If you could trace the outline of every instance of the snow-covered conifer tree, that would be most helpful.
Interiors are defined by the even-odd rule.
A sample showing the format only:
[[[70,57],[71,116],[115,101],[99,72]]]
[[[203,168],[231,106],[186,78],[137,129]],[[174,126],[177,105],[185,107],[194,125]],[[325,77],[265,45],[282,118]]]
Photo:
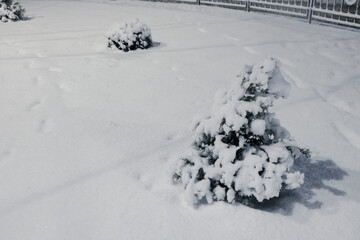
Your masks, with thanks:
[[[249,199],[253,199],[259,202],[278,196],[282,188],[291,189],[299,187],[303,182],[304,175],[299,172],[293,172],[291,168],[295,159],[301,154],[301,150],[291,138],[289,132],[281,126],[279,121],[269,109],[272,105],[274,100],[280,97],[287,98],[290,88],[290,84],[284,80],[280,72],[278,62],[272,58],[268,58],[252,67],[246,67],[232,88],[217,95],[211,116],[198,122],[194,131],[195,139],[185,156],[178,161],[173,176],[174,182],[182,182],[185,189],[185,195],[188,202],[193,204],[205,198],[209,204],[214,201],[243,202]]]
[[[22,7],[19,3],[19,2],[11,0],[0,0],[0,21],[3,22],[13,21],[22,20],[24,17],[25,10]]]

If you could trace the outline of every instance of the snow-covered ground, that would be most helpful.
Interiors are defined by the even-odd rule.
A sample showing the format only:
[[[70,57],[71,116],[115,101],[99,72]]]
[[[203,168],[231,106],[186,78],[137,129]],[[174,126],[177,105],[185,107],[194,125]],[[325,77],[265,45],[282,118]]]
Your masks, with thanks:
[[[0,240],[27,239],[87,239],[245,239],[301,239],[352,240],[359,239],[360,217],[360,31],[316,24],[309,25],[305,21],[278,16],[202,6],[132,1],[64,1],[46,1],[22,0],[30,20],[0,25]],[[195,116],[208,113],[218,88],[228,88],[245,64],[253,64],[264,59],[268,54],[280,60],[282,73],[292,86],[289,99],[276,102],[274,109],[283,126],[289,130],[299,145],[310,148],[313,154],[312,162],[298,162],[296,167],[305,173],[305,183],[300,189],[288,192],[256,209],[240,205],[232,205],[220,202],[209,205],[189,206],[183,201],[183,188],[171,184],[170,173],[171,159],[185,149],[191,140],[192,123]],[[114,23],[135,20],[137,17],[151,28],[155,47],[146,50],[124,53],[107,49],[105,34]]]

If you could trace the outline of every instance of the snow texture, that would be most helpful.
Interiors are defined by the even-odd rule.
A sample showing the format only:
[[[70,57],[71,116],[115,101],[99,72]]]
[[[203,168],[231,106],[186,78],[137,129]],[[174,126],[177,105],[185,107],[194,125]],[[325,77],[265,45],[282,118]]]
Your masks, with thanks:
[[[112,27],[107,34],[108,46],[110,48],[114,47],[118,49],[126,52],[131,50],[142,49],[146,49],[152,46],[152,42],[151,31],[149,27],[143,23],[142,24],[137,18],[135,21],[128,23],[117,24]]]
[[[295,18],[199,5],[159,3],[147,1],[121,0],[20,0],[29,20],[0,25],[0,240],[7,240],[181,240],[185,239],[206,240],[300,240],[358,240],[360,224],[360,68],[360,34],[358,30],[307,22]],[[291,93],[286,100],[279,98],[271,109],[300,146],[311,148],[312,160],[301,158],[294,161],[293,170],[304,173],[304,182],[299,188],[282,191],[279,197],[264,201],[253,207],[230,204],[216,199],[212,205],[200,204],[191,207],[185,202],[183,185],[174,186],[169,178],[173,165],[185,152],[191,139],[193,116],[200,120],[210,113],[215,94],[219,89],[231,86],[234,77],[245,64],[253,64],[264,59],[269,55],[276,56],[281,63],[281,73],[291,85]],[[145,51],[133,51],[123,54],[106,48],[104,32],[114,23],[137,18],[150,26],[154,42],[153,46]],[[213,190],[218,198],[233,201],[236,192],[218,187]]]
[[[16,21],[21,20],[24,18],[24,14],[25,12],[24,8],[20,5],[18,1],[8,0],[0,0],[0,22]]]
[[[176,181],[181,181],[185,188],[186,198],[189,203],[194,204],[205,198],[209,204],[216,200],[227,200],[228,202],[241,201],[255,197],[258,202],[278,196],[283,186],[288,189],[298,188],[304,181],[304,175],[299,172],[291,172],[294,160],[298,155],[299,149],[291,139],[287,130],[280,126],[279,120],[275,118],[275,114],[268,111],[277,97],[287,97],[290,89],[289,83],[284,80],[280,72],[278,62],[270,57],[252,67],[246,67],[238,77],[238,79],[229,90],[218,94],[210,117],[200,121],[195,127],[195,140],[193,145],[190,149],[188,155],[180,159],[173,177]],[[229,192],[229,198],[225,198],[225,194]]]

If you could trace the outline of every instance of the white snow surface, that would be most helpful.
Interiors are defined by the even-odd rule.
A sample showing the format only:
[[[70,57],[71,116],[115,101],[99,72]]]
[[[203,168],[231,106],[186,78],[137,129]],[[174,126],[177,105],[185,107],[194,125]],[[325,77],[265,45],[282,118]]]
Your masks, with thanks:
[[[21,5],[26,9],[29,20],[0,24],[0,239],[8,240],[39,239],[79,240],[98,239],[266,239],[334,239],[357,240],[360,223],[360,54],[360,33],[356,30],[317,24],[308,25],[305,21],[278,16],[195,5],[156,3],[151,2],[94,0],[90,1],[48,1],[22,0]],[[304,184],[257,208],[219,202],[192,207],[186,204],[182,187],[171,184],[170,165],[186,148],[191,140],[193,118],[208,113],[218,88],[227,88],[245,64],[253,64],[269,55],[274,56],[280,61],[282,74],[291,84],[289,99],[277,101],[273,109],[283,125],[300,145],[312,149],[312,161],[295,163],[299,171],[305,174]],[[124,22],[139,18],[151,28],[154,48],[126,53],[107,49],[105,33],[115,22]],[[222,199],[224,193],[219,188],[218,197]]]

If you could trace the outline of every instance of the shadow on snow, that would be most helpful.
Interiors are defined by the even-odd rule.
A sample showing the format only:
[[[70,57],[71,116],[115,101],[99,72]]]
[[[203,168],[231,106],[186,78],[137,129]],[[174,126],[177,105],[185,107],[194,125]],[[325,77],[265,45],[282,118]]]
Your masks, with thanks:
[[[309,209],[319,209],[324,204],[318,200],[314,201],[311,201],[315,195],[314,190],[321,189],[325,189],[337,196],[342,196],[346,195],[346,192],[332,187],[325,184],[324,181],[335,180],[341,180],[348,175],[345,171],[340,168],[331,160],[311,160],[303,157],[298,159],[294,163],[293,170],[302,172],[305,176],[304,183],[300,188],[292,190],[285,190],[281,192],[279,197],[267,200],[261,203],[252,203],[251,207],[261,210],[278,213],[285,215],[291,215],[293,211],[295,204],[300,204]]]

